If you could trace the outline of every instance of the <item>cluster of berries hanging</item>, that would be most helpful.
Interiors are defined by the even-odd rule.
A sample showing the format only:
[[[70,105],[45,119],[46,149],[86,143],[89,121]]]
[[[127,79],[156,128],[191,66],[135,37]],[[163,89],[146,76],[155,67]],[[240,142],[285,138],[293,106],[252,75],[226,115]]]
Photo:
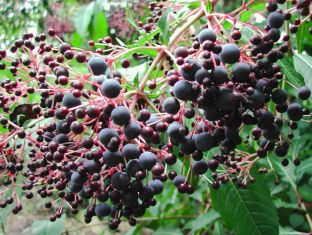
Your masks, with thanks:
[[[127,90],[125,76],[115,68],[116,60],[123,52],[107,54],[101,48],[94,52],[77,49],[64,42],[57,47],[47,42],[46,35],[26,34],[9,49],[0,51],[0,69],[8,71],[12,79],[0,78],[0,124],[8,131],[0,135],[0,155],[1,195],[6,196],[0,203],[1,208],[14,203],[13,214],[23,209],[15,189],[21,187],[26,198],[32,198],[34,190],[43,198],[52,198],[44,206],[55,209],[51,222],[62,216],[65,207],[69,207],[74,215],[85,199],[89,203],[85,211],[85,221],[90,223],[93,216],[103,217],[111,216],[109,227],[116,230],[123,216],[128,219],[130,225],[136,225],[136,218],[144,215],[146,209],[157,204],[154,196],[160,194],[168,180],[172,180],[180,193],[193,194],[192,177],[202,176],[211,183],[212,189],[219,189],[221,183],[234,182],[242,188],[255,181],[249,171],[259,158],[265,158],[270,151],[282,159],[282,165],[290,163],[286,156],[298,121],[310,116],[300,103],[290,103],[285,89],[280,86],[285,78],[277,61],[283,58],[289,50],[288,35],[281,36],[280,29],[291,16],[277,9],[277,4],[269,3],[267,7],[269,12],[265,29],[258,29],[248,43],[242,42],[239,28],[232,30],[230,41],[225,41],[218,28],[211,25],[203,28],[194,39],[191,47],[177,46],[173,51],[172,57],[165,58],[171,65],[173,61],[178,66],[161,67],[168,92],[157,98],[146,98],[144,88],[137,93]],[[190,168],[177,172],[169,169],[179,160],[190,162]],[[81,73],[69,65],[73,59],[89,68],[89,73]],[[298,11],[305,17],[309,6],[308,1],[296,1]],[[252,153],[245,152],[238,146],[255,142],[259,149]],[[300,87],[297,96],[303,100],[309,99],[311,92],[307,87]],[[121,66],[128,69],[131,65],[130,60],[121,60]],[[114,48],[109,37],[101,40],[106,46]],[[205,155],[211,151],[217,152],[210,159]],[[30,101],[34,95],[40,96],[38,102]],[[56,38],[55,31],[49,29],[49,35]],[[259,173],[267,173],[267,168],[261,168]],[[157,8],[157,3],[151,3],[151,9]],[[269,110],[269,104],[274,106],[275,112]],[[294,165],[300,164],[299,159],[294,159]],[[12,188],[12,194],[7,196],[6,192]],[[211,181],[205,174],[211,172]],[[56,196],[62,199],[52,201]],[[286,1],[277,1],[280,5]],[[157,84],[152,83],[151,90]],[[245,132],[250,127],[251,133]]]

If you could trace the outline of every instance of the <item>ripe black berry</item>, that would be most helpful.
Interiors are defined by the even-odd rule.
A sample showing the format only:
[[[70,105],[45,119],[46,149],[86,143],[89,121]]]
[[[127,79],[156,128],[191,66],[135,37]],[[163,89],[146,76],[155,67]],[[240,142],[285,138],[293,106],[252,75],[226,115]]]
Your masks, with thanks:
[[[311,93],[310,89],[308,87],[304,86],[302,87],[300,87],[297,92],[299,98],[303,100],[306,100],[310,97]]]
[[[115,98],[119,95],[121,88],[121,86],[119,82],[113,79],[108,79],[103,82],[101,87],[101,91],[103,95],[109,98]]]
[[[287,113],[290,120],[295,121],[299,121],[303,116],[303,111],[301,105],[300,105],[297,103],[293,103],[289,105],[287,109]]]
[[[175,97],[181,100],[185,100],[183,101],[190,99],[190,98],[192,95],[192,87],[191,83],[185,80],[181,80],[176,83],[175,84],[173,88],[173,92]]]
[[[70,108],[78,106],[82,103],[81,102],[79,98],[74,97],[74,95],[70,93],[66,93],[68,94],[65,94],[63,98],[62,103],[65,107]]]
[[[157,160],[157,159],[156,155],[150,152],[145,152],[141,154],[139,158],[139,162],[138,160],[139,165],[142,169],[151,170],[154,165],[156,164]]]
[[[213,42],[216,41],[216,35],[213,30],[209,29],[203,29],[203,31],[202,29],[198,35],[198,39],[201,44],[205,41],[208,40]]]
[[[122,156],[126,158],[128,160],[133,159],[137,159],[140,155],[140,151],[139,147],[133,144],[126,144],[122,149]]]
[[[118,190],[124,190],[128,188],[130,184],[130,180],[128,175],[124,172],[118,172],[114,174],[111,179],[111,182],[114,188]]]
[[[208,169],[208,165],[206,161],[205,160],[202,160],[198,161],[194,161],[193,165],[192,166],[192,172],[197,175],[201,175],[206,173]]]
[[[88,64],[90,68],[93,75],[100,75],[105,74],[107,68],[107,64],[104,58],[100,57],[91,57],[93,58],[89,59]]]
[[[273,11],[275,12],[270,13],[267,19],[268,25],[272,28],[279,28],[283,25],[284,21],[284,17],[283,14],[277,11]]]
[[[118,107],[114,108],[111,114],[112,119],[115,124],[120,125],[124,125],[128,123],[130,121],[131,117],[129,110],[124,106],[116,106]]]
[[[166,112],[172,114],[176,114],[180,109],[180,105],[179,101],[175,98],[174,97],[170,97],[166,99],[163,104],[163,107]]]
[[[221,59],[223,63],[233,64],[234,63],[238,62],[238,61],[240,57],[240,51],[237,45],[233,44],[226,44],[222,46],[222,50],[220,54]]]
[[[251,72],[251,66],[249,64],[245,63],[236,63],[232,70],[233,76],[234,81],[239,82],[246,82],[248,80],[250,72]]]

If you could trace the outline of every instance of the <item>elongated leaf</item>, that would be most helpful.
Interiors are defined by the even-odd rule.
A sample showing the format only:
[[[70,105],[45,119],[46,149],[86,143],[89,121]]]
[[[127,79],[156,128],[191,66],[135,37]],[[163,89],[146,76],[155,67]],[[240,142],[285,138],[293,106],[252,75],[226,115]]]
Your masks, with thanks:
[[[278,225],[279,225],[276,211],[271,197],[269,191],[266,186],[262,181],[261,177],[255,177],[259,174],[255,172],[253,175],[257,180],[256,184],[249,185],[247,189],[238,188],[234,183],[230,182],[225,185],[223,185],[217,190],[211,189],[211,197],[213,206],[221,215],[226,225],[233,230],[236,235],[278,235]]]
[[[165,227],[161,227],[156,230],[153,234],[156,235],[179,235],[183,234],[181,230],[180,229],[173,226],[169,226]]]
[[[63,232],[65,223],[65,216],[63,215],[62,217],[58,219],[54,222],[50,222],[49,220],[42,220],[34,221],[32,225],[32,235],[59,235]]]
[[[164,12],[160,19],[158,23],[158,25],[161,30],[161,37],[164,43],[167,44],[169,41],[169,28],[168,17],[171,10],[171,7],[168,7]]]
[[[85,38],[87,34],[87,30],[92,18],[94,10],[95,5],[93,1],[86,6],[81,6],[81,7],[75,15],[73,21],[75,28],[79,35],[83,38]]]
[[[211,13],[212,9],[212,4],[210,0],[208,0],[206,4],[206,9],[207,13]]]
[[[297,167],[295,171],[296,171],[296,177],[299,179],[301,179],[305,173],[308,174],[312,175],[312,158],[308,158],[304,160],[303,160],[299,166]]]
[[[137,44],[132,44],[128,46],[128,48],[132,48],[144,45],[146,43],[151,41],[155,36],[156,35],[160,33],[162,31],[159,28],[157,29],[152,32],[148,34],[143,34],[140,39],[135,43]]]
[[[205,228],[208,229],[206,228],[221,216],[215,211],[216,210],[210,209],[208,212],[202,215],[195,219],[190,221],[186,224],[184,228],[189,229],[191,229],[191,232],[194,232],[199,231]]]
[[[253,15],[254,15],[256,11],[259,12],[265,9],[265,1],[263,1],[259,0],[261,1],[256,1],[247,8],[251,9],[253,10],[248,10],[243,13],[240,15],[240,19],[242,22],[246,22],[250,20]]]
[[[84,40],[83,39],[77,32],[75,32],[71,34],[71,45],[75,47],[81,47],[79,46],[83,45]]]
[[[100,38],[103,38],[108,35],[108,28],[109,28],[107,19],[104,13],[105,12],[99,12],[96,17],[94,16],[93,24],[92,25],[91,29],[92,29],[90,33],[92,37],[93,40],[95,41]]]
[[[138,88],[139,86],[139,73],[137,73],[134,79],[133,83],[135,88]]]
[[[303,210],[295,203],[291,203],[283,201],[279,198],[278,199],[274,201],[274,203],[277,209],[278,208],[289,208],[299,210]]]
[[[158,53],[156,49],[150,48],[143,48],[137,47],[139,48],[134,48],[128,52],[124,54],[123,55],[124,58],[126,58],[130,56],[135,53],[136,53],[149,56],[153,58],[156,57],[157,53]]]
[[[304,22],[298,29],[298,31],[296,35],[297,44],[297,48],[299,53],[302,53],[305,48],[305,45],[307,45],[311,46],[312,44],[312,36],[309,32],[309,28],[312,26],[312,22]]]
[[[126,0],[126,16],[128,21],[134,28],[138,30],[138,27],[131,11],[131,9],[130,5],[129,0]]]
[[[153,99],[160,97],[163,93],[160,93],[156,94],[146,94],[147,97]]]
[[[298,87],[302,86],[304,84],[304,80],[301,74],[296,71],[292,57],[284,57],[283,59],[278,61],[278,63],[281,67],[282,70],[285,75],[287,80],[291,83]]]
[[[310,89],[312,89],[312,81],[311,77],[312,71],[312,57],[308,55],[300,54],[295,54],[294,57],[294,61],[295,69],[303,76],[305,83],[306,86]]]

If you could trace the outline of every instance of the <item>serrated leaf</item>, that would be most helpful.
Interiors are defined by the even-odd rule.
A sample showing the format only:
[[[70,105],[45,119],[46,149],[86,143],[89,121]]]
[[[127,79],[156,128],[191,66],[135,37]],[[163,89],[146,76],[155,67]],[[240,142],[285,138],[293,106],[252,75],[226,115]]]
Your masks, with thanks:
[[[295,69],[303,76],[305,83],[305,84],[308,88],[312,90],[312,81],[311,77],[312,71],[312,57],[308,55],[300,54],[295,54],[294,57],[294,61]]]
[[[268,235],[266,234],[277,235],[278,233],[279,226],[277,214],[271,197],[268,189],[266,185],[255,171],[252,175],[257,179],[257,183],[250,185],[245,189],[239,188],[232,182],[227,183],[226,185],[222,185],[218,190],[211,189],[211,197],[213,206],[221,215],[226,225],[238,235]]]
[[[95,4],[96,3],[92,2],[87,5],[81,6],[80,8],[75,15],[73,21],[75,28],[79,35],[83,38],[85,38],[87,34],[87,30],[92,18],[94,10]]]
[[[304,80],[301,74],[297,72],[294,66],[293,58],[288,56],[286,57],[282,58],[284,59],[278,61],[278,63],[281,67],[282,70],[285,75],[287,80],[291,83],[298,87],[302,86],[304,84]]]
[[[169,42],[169,30],[168,17],[171,10],[171,7],[170,7],[165,10],[158,23],[158,25],[161,31],[161,37],[165,45],[166,44]]]
[[[32,225],[32,235],[59,235],[63,232],[65,224],[65,216],[63,215],[62,217],[58,219],[54,222],[50,222],[49,220],[42,220],[34,221]]]

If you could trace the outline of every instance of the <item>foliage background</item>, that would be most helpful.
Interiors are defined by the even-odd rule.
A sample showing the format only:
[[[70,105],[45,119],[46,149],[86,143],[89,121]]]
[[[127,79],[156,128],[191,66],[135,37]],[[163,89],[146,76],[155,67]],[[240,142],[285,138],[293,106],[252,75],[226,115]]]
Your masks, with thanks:
[[[290,153],[292,159],[299,157],[303,163],[298,167],[294,167],[292,163],[286,167],[281,167],[280,160],[273,156],[269,156],[275,170],[264,176],[256,177],[258,183],[248,191],[239,189],[233,197],[232,191],[238,189],[230,184],[221,187],[219,191],[212,191],[212,196],[208,189],[209,185],[204,181],[198,181],[195,193],[189,196],[179,194],[174,186],[167,182],[167,188],[158,198],[159,204],[148,211],[135,228],[128,227],[127,223],[123,223],[118,234],[153,234],[157,235],[192,234],[208,234],[219,235],[236,233],[242,218],[254,210],[262,210],[260,204],[272,204],[272,208],[276,207],[280,234],[297,234],[308,233],[310,229],[306,219],[306,213],[311,215],[312,199],[312,162],[311,153],[312,141],[311,134],[312,128],[310,124],[301,122],[294,139]],[[67,0],[61,1],[41,0],[0,0],[0,48],[5,47],[9,45],[27,31],[38,33],[46,31],[51,26],[59,29],[58,33],[60,37],[69,42],[75,47],[89,49],[88,40],[96,40],[111,35],[116,43],[123,44],[133,43],[138,34],[128,21],[129,12],[136,12],[136,21],[144,19],[148,1],[113,1],[97,0],[93,1],[81,0]],[[48,209],[43,209],[44,201],[34,198],[25,204],[25,209],[18,215],[11,215],[8,210],[1,210],[0,217],[1,229],[0,234],[31,234],[36,235],[43,234],[47,235],[68,234],[113,234],[103,225],[107,222],[95,219],[89,226],[84,223],[82,210],[75,218],[68,213],[55,223],[48,222],[50,213]],[[310,56],[312,52],[311,35],[307,32],[312,23],[308,23],[301,26],[292,41],[296,54],[283,59],[280,64],[288,80],[298,86],[305,84],[311,88],[312,60]],[[228,12],[234,10],[241,4],[240,0],[224,1],[219,6],[221,11]],[[231,214],[221,217],[217,210],[224,215],[216,202],[218,198],[226,210],[232,205],[240,205],[235,215]],[[197,7],[200,1],[176,1],[183,2],[189,8]],[[265,1],[259,1],[254,10],[261,11],[265,10]],[[253,14],[251,10],[246,12],[241,16],[241,20],[249,20]],[[294,89],[286,83],[284,88],[296,98]],[[268,166],[268,161],[262,160],[257,167]],[[311,105],[308,100],[304,105],[311,110]],[[275,185],[276,177],[280,180],[280,184]],[[248,39],[248,31],[242,34]],[[246,235],[248,229],[242,225]],[[211,198],[215,199],[212,207]],[[136,71],[128,71],[130,75]],[[249,194],[251,198],[244,197]],[[175,168],[180,168],[178,163]],[[241,205],[247,205],[247,209]]]

